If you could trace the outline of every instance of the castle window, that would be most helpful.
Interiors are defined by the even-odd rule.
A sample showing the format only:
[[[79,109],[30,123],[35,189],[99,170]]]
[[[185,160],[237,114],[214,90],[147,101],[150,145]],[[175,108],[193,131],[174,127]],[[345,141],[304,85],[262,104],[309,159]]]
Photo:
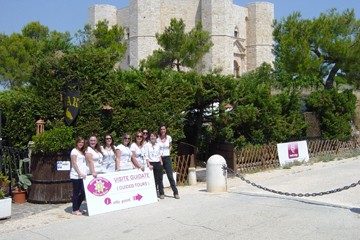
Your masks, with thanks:
[[[235,77],[239,77],[240,75],[240,67],[237,61],[235,59],[234,61],[234,75]]]
[[[126,36],[128,40],[130,37],[130,32],[129,28],[126,28]]]
[[[239,28],[235,27],[234,32],[234,37],[237,38],[238,38],[238,29]]]

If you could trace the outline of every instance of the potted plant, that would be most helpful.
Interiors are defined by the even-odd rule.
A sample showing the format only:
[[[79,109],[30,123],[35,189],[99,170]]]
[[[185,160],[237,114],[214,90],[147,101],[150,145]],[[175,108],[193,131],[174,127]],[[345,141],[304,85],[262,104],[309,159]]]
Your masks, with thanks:
[[[52,155],[65,152],[68,153],[74,146],[74,132],[72,127],[63,126],[57,127],[41,133],[37,135],[33,136],[33,143],[31,147],[31,151],[35,154],[43,154]]]
[[[10,182],[7,176],[4,176],[2,172],[0,172],[0,184],[1,182],[0,189],[0,219],[11,217],[11,198],[9,197],[7,197],[9,190],[9,184]]]
[[[32,175],[29,173],[24,173],[23,171],[24,167],[24,163],[26,163],[30,162],[30,158],[24,158],[19,161],[19,167],[16,171],[17,174],[16,179],[16,186],[14,190],[12,191],[13,199],[14,203],[25,203],[26,201],[26,195],[27,191],[31,185],[32,184],[30,179]]]
[[[32,184],[27,201],[35,203],[60,203],[71,202],[72,190],[71,182],[69,177],[70,169],[70,152],[74,145],[74,131],[72,127],[65,126],[61,126],[43,132],[33,137],[33,143],[31,147],[31,162]]]

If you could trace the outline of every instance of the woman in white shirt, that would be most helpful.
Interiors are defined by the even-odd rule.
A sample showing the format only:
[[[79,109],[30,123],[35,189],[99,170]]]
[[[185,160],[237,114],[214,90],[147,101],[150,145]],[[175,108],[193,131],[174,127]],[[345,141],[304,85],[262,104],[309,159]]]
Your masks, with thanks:
[[[144,154],[147,165],[150,169],[154,171],[154,176],[156,188],[159,192],[159,197],[160,199],[164,199],[164,191],[163,180],[162,165],[163,165],[161,157],[161,151],[160,147],[157,143],[156,140],[157,136],[155,132],[151,133],[150,134],[150,141],[144,145]]]
[[[116,152],[112,137],[110,134],[106,134],[104,138],[104,142],[102,147],[101,145],[101,151],[103,155],[102,170],[102,172],[107,173],[116,171],[115,170],[116,156]]]
[[[89,174],[90,174],[95,178],[96,178],[98,173],[102,173],[102,166],[103,156],[101,152],[101,149],[96,136],[93,135],[89,137],[87,150],[85,155],[88,163],[89,169]]]
[[[85,198],[85,192],[83,183],[83,179],[86,179],[88,169],[86,164],[85,153],[85,143],[83,137],[76,138],[75,148],[71,151],[70,155],[71,163],[70,177],[72,184],[73,189],[72,194],[72,214],[76,215],[80,215],[84,214],[80,211],[80,207]]]
[[[173,177],[173,172],[172,165],[170,157],[170,153],[172,145],[172,140],[171,136],[167,135],[167,129],[166,125],[161,125],[158,130],[159,136],[157,139],[157,143],[158,143],[160,147],[162,152],[162,156],[163,166],[165,170],[171,187],[174,195],[175,200],[176,199],[180,199],[177,187],[175,181]]]
[[[131,158],[132,154],[130,148],[131,139],[131,135],[129,133],[125,133],[122,140],[122,143],[116,147],[116,171],[128,170],[136,168],[132,162]]]
[[[143,135],[141,131],[140,131],[136,133],[136,135],[135,142],[131,144],[130,149],[132,153],[132,160],[133,164],[142,169],[146,166],[146,162],[145,162],[143,150],[144,150],[143,146],[144,144],[144,140]]]

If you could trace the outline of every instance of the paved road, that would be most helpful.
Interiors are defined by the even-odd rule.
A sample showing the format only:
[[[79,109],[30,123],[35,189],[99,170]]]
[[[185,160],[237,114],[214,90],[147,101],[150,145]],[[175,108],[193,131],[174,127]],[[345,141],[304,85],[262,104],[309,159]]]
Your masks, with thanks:
[[[201,182],[194,186],[179,187],[181,199],[177,200],[170,196],[172,191],[167,189],[169,196],[157,203],[89,217],[85,216],[78,217],[70,215],[70,204],[58,205],[49,210],[16,219],[0,222],[0,239],[93,239],[97,238],[110,239],[247,239],[325,239],[360,239],[360,186],[341,192],[325,196],[308,198],[286,197],[266,192],[245,183],[238,178],[229,178],[227,182],[229,190],[225,193],[206,193],[206,183]],[[299,192],[313,192],[330,190],[359,181],[360,158],[355,158],[325,163],[320,163],[309,166],[294,167],[289,170],[276,170],[244,175],[250,180],[267,187],[282,191]]]

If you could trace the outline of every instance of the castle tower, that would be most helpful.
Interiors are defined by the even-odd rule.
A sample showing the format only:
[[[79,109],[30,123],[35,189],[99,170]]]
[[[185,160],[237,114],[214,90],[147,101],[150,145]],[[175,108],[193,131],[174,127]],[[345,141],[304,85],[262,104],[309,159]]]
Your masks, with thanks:
[[[233,0],[130,0],[129,7],[118,9],[114,6],[108,5],[96,5],[89,8],[89,23],[93,28],[99,20],[108,19],[110,26],[117,24],[125,28],[125,38],[127,42],[126,57],[118,64],[121,68],[127,70],[131,67],[139,67],[140,61],[153,53],[153,51],[159,48],[155,37],[155,33],[162,33],[169,24],[171,18],[183,19],[188,31],[193,28],[198,20],[202,19],[203,29],[209,32],[213,46],[203,59],[202,63],[197,66],[198,71],[204,73],[217,69],[221,69],[223,74],[232,74],[236,76],[255,69],[265,62],[273,65],[274,57],[272,52],[273,46],[272,28],[274,17],[274,5],[269,2],[257,2],[251,3],[244,7],[233,4]]]
[[[129,21],[129,57],[128,64],[131,66],[138,67],[141,59],[146,59],[147,56],[152,54],[153,51],[158,48],[157,41],[154,34],[161,31],[160,27],[161,19],[160,13],[161,9],[160,0],[130,0],[129,15],[130,20]]]
[[[109,23],[109,26],[113,26],[117,24],[117,9],[115,6],[109,5],[94,5],[94,6],[88,8],[88,23],[90,24],[91,28],[94,28],[98,22],[98,21],[102,21],[106,19]]]
[[[268,63],[273,64],[274,60],[274,56],[272,52],[274,42],[272,34],[273,29],[272,25],[274,20],[274,4],[267,2],[254,2],[256,3],[251,3],[246,6],[248,9],[247,28],[247,71],[251,71],[258,67],[264,62]]]
[[[204,61],[205,67],[203,68],[203,72],[207,72],[219,68],[223,70],[223,72],[228,73],[233,71],[233,36],[232,38],[233,30],[233,25],[228,23],[232,22],[231,18],[232,6],[232,0],[201,0],[201,13],[202,19],[203,29],[209,32],[211,36],[211,40],[214,44],[209,53],[205,54]]]

